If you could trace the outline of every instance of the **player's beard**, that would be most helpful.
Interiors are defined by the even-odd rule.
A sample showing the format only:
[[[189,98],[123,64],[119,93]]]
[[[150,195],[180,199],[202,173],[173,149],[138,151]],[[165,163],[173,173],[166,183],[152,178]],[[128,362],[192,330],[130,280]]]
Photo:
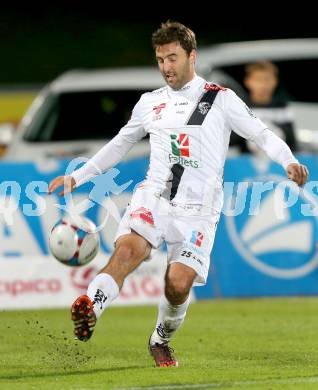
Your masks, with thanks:
[[[175,73],[169,73],[164,75],[164,77],[166,82],[172,89],[177,90],[181,89],[189,80],[187,76],[183,73],[182,74],[174,72]]]
[[[166,82],[172,89],[177,90],[181,89],[184,85],[190,81],[192,77],[191,78],[190,64],[186,63],[178,72],[174,71],[167,72],[163,73],[163,76]]]
[[[179,84],[178,82],[178,78],[175,72],[166,74],[163,75],[166,82],[170,87],[174,89],[178,89],[177,85]]]

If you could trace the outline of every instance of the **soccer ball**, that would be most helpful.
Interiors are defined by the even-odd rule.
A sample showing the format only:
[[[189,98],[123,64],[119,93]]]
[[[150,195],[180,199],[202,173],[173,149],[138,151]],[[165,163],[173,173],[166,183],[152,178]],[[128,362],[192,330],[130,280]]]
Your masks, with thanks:
[[[78,266],[86,264],[93,260],[99,249],[99,237],[95,224],[87,218],[78,215],[75,219],[68,217],[63,218],[56,223],[51,232],[49,239],[49,245],[51,252],[56,259],[62,263],[69,266]]]

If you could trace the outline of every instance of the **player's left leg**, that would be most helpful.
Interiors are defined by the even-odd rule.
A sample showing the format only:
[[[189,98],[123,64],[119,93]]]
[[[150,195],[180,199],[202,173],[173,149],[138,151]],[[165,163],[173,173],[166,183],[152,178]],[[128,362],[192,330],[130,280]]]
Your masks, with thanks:
[[[219,217],[218,212],[207,216],[201,216],[195,215],[191,216],[185,215],[171,219],[165,239],[167,243],[168,267],[166,275],[165,295],[161,300],[159,305],[158,316],[156,327],[149,341],[149,349],[155,360],[157,366],[166,366],[177,365],[177,361],[173,356],[168,344],[174,334],[184,321],[189,303],[189,295],[192,285],[204,285],[207,279],[210,261],[210,255],[213,244],[217,222]]]
[[[173,351],[168,345],[171,338],[182,324],[184,320],[189,303],[189,294],[194,281],[197,275],[195,270],[181,263],[176,262],[169,265],[165,278],[165,293],[160,300],[156,327],[149,340],[149,350],[154,359],[157,366],[177,366],[178,362],[173,355]]]

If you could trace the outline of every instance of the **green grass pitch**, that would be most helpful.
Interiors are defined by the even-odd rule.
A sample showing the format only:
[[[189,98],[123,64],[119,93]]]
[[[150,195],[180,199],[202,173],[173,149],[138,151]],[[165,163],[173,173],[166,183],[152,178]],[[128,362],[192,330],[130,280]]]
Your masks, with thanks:
[[[174,348],[180,364],[179,368],[155,368],[147,350],[147,341],[156,319],[156,306],[114,307],[105,312],[98,324],[92,339],[86,343],[73,340],[69,310],[11,311],[0,311],[0,390],[60,390],[149,389],[153,390],[184,389],[318,389],[318,298],[280,298],[276,299],[216,300],[193,303],[189,308],[186,321],[171,344]]]

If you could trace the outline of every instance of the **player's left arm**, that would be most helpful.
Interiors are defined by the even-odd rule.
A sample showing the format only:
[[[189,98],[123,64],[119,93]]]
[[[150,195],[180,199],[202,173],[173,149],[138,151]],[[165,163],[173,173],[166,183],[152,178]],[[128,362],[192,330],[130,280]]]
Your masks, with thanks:
[[[232,90],[227,90],[224,94],[224,104],[226,116],[230,128],[243,137],[254,142],[273,160],[282,165],[286,172],[288,178],[292,180],[301,186],[307,181],[308,175],[308,170],[305,165],[300,164],[291,151],[287,144],[280,138],[266,127],[266,125],[258,118],[254,114],[238,96]]]
[[[289,179],[293,180],[295,182],[300,186],[304,185],[308,178],[309,173],[307,167],[304,165],[300,164],[293,154],[288,146],[284,141],[271,131],[268,129],[264,129],[262,132],[252,139],[271,159],[277,162],[283,166]]]
[[[294,181],[300,186],[304,185],[308,178],[309,174],[307,167],[304,165],[296,163],[292,163],[287,166],[286,170],[288,178]]]

